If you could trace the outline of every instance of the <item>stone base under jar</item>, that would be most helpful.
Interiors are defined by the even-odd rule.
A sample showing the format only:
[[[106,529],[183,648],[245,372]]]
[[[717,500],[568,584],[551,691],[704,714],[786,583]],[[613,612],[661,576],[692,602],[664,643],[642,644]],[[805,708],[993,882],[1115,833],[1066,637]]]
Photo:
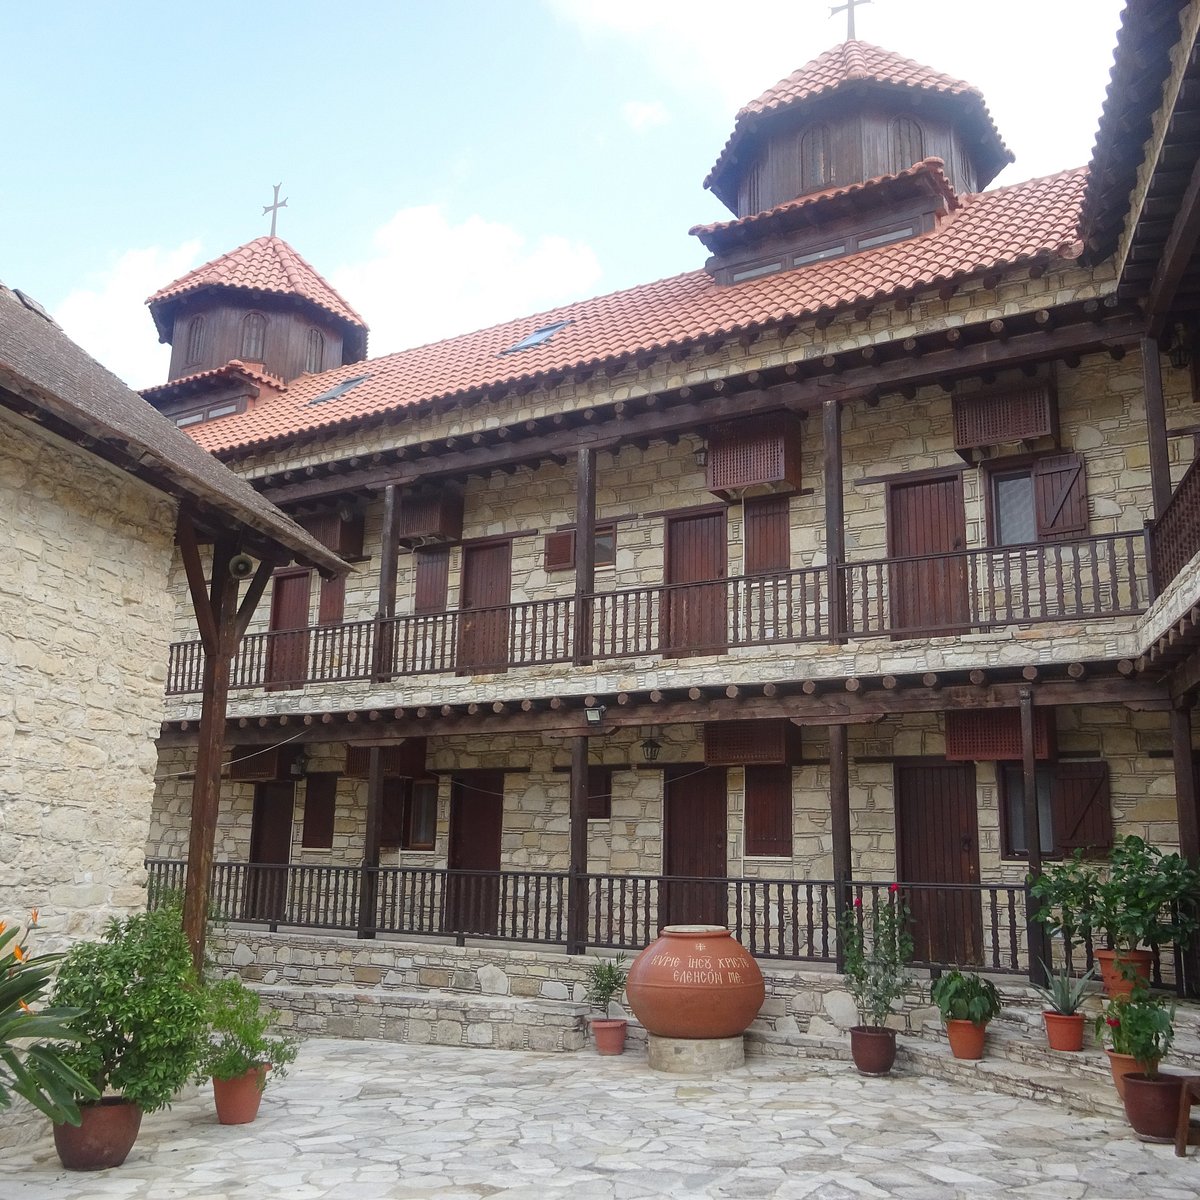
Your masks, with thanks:
[[[743,1066],[745,1061],[744,1036],[712,1039],[689,1039],[665,1037],[649,1034],[648,1039],[648,1062],[651,1069],[678,1074],[712,1075]]]

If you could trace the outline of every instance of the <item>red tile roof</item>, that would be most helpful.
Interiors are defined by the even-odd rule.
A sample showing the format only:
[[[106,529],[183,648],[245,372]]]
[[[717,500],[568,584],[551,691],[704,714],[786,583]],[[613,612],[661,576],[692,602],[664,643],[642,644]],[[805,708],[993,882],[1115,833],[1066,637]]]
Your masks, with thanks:
[[[860,41],[847,41],[826,51],[769,89],[741,109],[736,116],[734,130],[704,182],[705,187],[711,187],[726,167],[736,145],[764,114],[781,111],[793,105],[853,84],[869,83],[966,98],[983,125],[982,132],[1002,161],[1012,161],[1013,156],[1004,144],[978,89],[966,82],[941,73],[891,51]]]
[[[751,330],[829,310],[843,309],[1040,258],[1074,259],[1081,251],[1076,229],[1087,170],[1081,168],[961,199],[961,204],[933,232],[897,243],[730,286],[719,286],[705,271],[696,271],[569,305],[435,343],[293,380],[283,396],[264,396],[247,412],[188,430],[200,444],[215,452],[238,450],[350,424],[365,417],[397,412],[440,397],[459,396],[489,388]],[[501,353],[534,331],[560,321],[571,322],[541,344],[512,354]],[[309,402],[339,381],[365,375],[367,379],[336,399],[314,406]]]
[[[183,392],[191,389],[193,385],[203,384],[219,378],[241,378],[280,391],[286,390],[286,385],[282,379],[238,360],[234,359],[220,367],[180,377],[163,384],[141,389],[140,394],[152,403],[175,392]]]
[[[366,323],[320,274],[285,241],[276,237],[264,236],[247,243],[191,271],[153,294],[146,302],[153,310],[163,301],[182,296],[208,286],[218,286],[285,295],[297,295],[348,323],[366,329]]]

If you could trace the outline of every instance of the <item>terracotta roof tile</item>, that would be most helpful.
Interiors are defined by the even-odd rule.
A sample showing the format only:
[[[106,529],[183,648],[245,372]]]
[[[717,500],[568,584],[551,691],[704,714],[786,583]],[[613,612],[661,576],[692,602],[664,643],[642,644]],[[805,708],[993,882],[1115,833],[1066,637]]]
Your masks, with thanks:
[[[365,417],[397,412],[439,397],[453,396],[738,332],[916,290],[1037,258],[1078,256],[1077,223],[1087,170],[1082,168],[960,199],[962,204],[930,234],[732,286],[721,286],[700,270],[569,305],[442,341],[294,380],[283,395],[262,397],[250,411],[188,430],[204,447],[217,452],[236,450],[345,425]],[[531,332],[559,321],[571,322],[540,345],[514,353],[502,354]],[[338,398],[315,406],[310,402],[337,382],[365,375],[365,380]]]
[[[163,301],[185,295],[208,286],[220,286],[286,295],[298,295],[344,321],[366,330],[365,322],[322,276],[285,241],[276,237],[264,236],[247,243],[191,271],[153,294],[146,303],[153,308]]]
[[[278,391],[286,391],[286,385],[282,379],[238,360],[234,359],[220,367],[180,377],[166,383],[139,390],[142,397],[152,401],[178,390],[187,390],[190,385],[203,383],[220,378],[238,376]]]

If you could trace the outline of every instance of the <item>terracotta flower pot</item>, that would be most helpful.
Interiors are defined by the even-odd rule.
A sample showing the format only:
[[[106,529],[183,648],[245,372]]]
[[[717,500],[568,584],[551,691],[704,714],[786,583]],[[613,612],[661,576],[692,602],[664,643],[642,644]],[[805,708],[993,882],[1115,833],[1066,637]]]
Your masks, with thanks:
[[[764,978],[752,955],[721,926],[667,926],[656,939],[639,954],[629,969],[625,992],[631,1009],[648,1032],[657,1036],[691,1039],[712,1039],[734,1037],[743,1033],[758,1013],[765,996]]]
[[[896,1058],[896,1031],[885,1027],[855,1026],[850,1029],[850,1043],[853,1062],[859,1073],[868,1076],[879,1076],[889,1074]]]
[[[955,1058],[966,1060],[980,1060],[983,1056],[986,1031],[986,1024],[978,1025],[968,1020],[949,1019],[946,1023],[948,1037],[952,1052]]]
[[[77,1127],[66,1124],[54,1124],[55,1147],[63,1166],[69,1170],[84,1171],[99,1170],[119,1166],[125,1161],[137,1138],[142,1118],[142,1111],[134,1104],[119,1097],[106,1097],[96,1103],[80,1105],[81,1124]]]
[[[1110,1068],[1116,1090],[1120,1098],[1124,1101],[1125,1093],[1125,1077],[1131,1073],[1139,1072],[1143,1069],[1132,1055],[1118,1053],[1111,1050],[1106,1050],[1110,1063]],[[1153,1065],[1157,1070],[1157,1060]]]
[[[1125,1076],[1123,1101],[1129,1123],[1141,1140],[1156,1143],[1174,1143],[1183,1077],[1176,1075],[1164,1075],[1150,1076],[1135,1070]]]
[[[603,1055],[619,1055],[623,1053],[627,1035],[628,1021],[621,1019],[592,1018],[590,1023],[597,1053]]]
[[[1080,1013],[1068,1015],[1044,1010],[1043,1014],[1049,1048],[1056,1051],[1077,1052],[1082,1050],[1083,1045],[1085,1016]]]
[[[225,1079],[212,1078],[218,1122],[224,1125],[233,1125],[253,1122],[257,1117],[265,1084],[265,1076],[270,1066],[265,1064],[251,1068],[241,1075]]]
[[[1094,956],[1099,965],[1105,994],[1109,996],[1127,996],[1132,993],[1135,977],[1148,982],[1153,956],[1149,950],[1131,950],[1119,951],[1102,949],[1094,951]],[[1128,978],[1121,968],[1121,964],[1127,964],[1126,971],[1131,973]]]

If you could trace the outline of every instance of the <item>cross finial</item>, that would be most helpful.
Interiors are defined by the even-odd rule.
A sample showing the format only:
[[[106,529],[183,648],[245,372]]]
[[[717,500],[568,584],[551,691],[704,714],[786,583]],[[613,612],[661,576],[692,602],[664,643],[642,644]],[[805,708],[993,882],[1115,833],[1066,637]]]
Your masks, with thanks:
[[[856,41],[855,16],[855,8],[859,5],[870,3],[872,0],[847,0],[842,4],[831,8],[831,18],[841,12],[846,12],[848,25],[846,41]]]
[[[277,211],[281,208],[287,206],[287,199],[279,201],[279,194],[282,184],[278,183],[272,186],[274,191],[273,204],[263,207],[263,214],[271,213],[271,220],[270,237],[276,237],[276,229]]]

